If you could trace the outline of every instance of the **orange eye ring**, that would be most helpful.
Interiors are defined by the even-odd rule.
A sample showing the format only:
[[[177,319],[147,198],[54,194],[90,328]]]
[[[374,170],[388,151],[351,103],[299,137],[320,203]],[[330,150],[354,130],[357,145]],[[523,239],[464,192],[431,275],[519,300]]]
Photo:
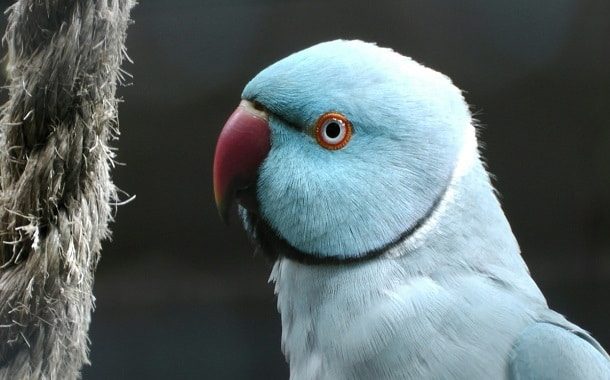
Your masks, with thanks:
[[[352,135],[352,124],[344,115],[334,112],[329,112],[324,114],[317,120],[315,130],[315,136],[319,145],[329,150],[339,150],[346,146]]]

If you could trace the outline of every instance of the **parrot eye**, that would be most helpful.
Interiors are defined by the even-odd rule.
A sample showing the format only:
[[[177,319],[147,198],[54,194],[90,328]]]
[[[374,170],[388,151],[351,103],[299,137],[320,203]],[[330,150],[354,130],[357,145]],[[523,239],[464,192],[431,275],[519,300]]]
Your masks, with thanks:
[[[327,149],[332,150],[337,150],[346,146],[350,139],[352,134],[352,125],[346,117],[338,113],[330,112],[323,115],[317,120],[315,132],[318,144]]]

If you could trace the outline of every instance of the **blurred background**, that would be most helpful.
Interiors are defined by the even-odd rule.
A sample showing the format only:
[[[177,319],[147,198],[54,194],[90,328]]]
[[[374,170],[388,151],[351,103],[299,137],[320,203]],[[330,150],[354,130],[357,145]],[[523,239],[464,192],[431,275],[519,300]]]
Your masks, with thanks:
[[[97,307],[91,327],[91,365],[84,370],[84,379],[286,379],[289,372],[280,349],[280,322],[271,285],[267,284],[270,267],[262,257],[253,257],[253,251],[235,219],[229,228],[221,224],[214,206],[211,178],[214,144],[222,125],[239,101],[242,87],[259,70],[290,53],[322,41],[339,38],[361,39],[389,47],[450,76],[466,97],[482,127],[480,134],[488,167],[531,272],[553,308],[590,332],[610,350],[610,3],[606,0],[500,1],[471,0],[387,1],[340,0],[145,0],[135,8],[127,42],[128,52],[134,63],[123,66],[134,78],[118,92],[125,102],[120,105],[121,137],[117,143],[119,161],[126,163],[114,171],[115,182],[127,193],[137,195],[134,201],[118,209],[112,242],[106,242],[96,280]]]

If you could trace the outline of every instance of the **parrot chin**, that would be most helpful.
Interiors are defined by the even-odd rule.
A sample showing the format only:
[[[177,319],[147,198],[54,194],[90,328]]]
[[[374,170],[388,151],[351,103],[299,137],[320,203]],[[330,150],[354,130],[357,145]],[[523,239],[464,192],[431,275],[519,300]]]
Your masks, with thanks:
[[[239,192],[237,199],[237,210],[247,234],[255,248],[255,254],[261,254],[272,263],[280,256],[280,252],[285,252],[287,248],[290,250],[291,246],[273,230],[260,214],[259,207],[254,186],[251,186]]]
[[[432,205],[424,215],[409,226],[397,237],[378,248],[365,252],[358,256],[340,257],[330,257],[302,251],[295,247],[276,232],[260,213],[256,193],[252,191],[253,187],[249,187],[239,193],[237,198],[238,213],[242,221],[244,228],[255,248],[255,254],[261,254],[273,263],[280,257],[285,257],[306,264],[342,264],[352,262],[360,262],[370,260],[380,256],[396,246],[400,245],[418,232],[433,216],[439,209],[451,186],[451,180],[434,201]]]
[[[355,260],[351,259],[343,260],[335,258],[324,258],[303,252],[294,247],[282,237],[278,235],[268,223],[262,218],[258,212],[246,207],[240,202],[238,206],[238,211],[245,229],[255,248],[255,254],[262,254],[269,262],[273,263],[280,257],[287,257],[302,263],[311,264],[335,263]]]

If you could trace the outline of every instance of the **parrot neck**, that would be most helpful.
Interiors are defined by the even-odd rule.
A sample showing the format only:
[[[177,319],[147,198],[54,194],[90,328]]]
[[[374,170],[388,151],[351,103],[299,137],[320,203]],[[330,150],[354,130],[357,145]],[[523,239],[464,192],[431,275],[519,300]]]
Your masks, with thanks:
[[[417,273],[433,273],[443,267],[461,268],[466,271],[474,270],[482,272],[504,272],[510,280],[525,279],[528,287],[532,284],[528,269],[521,257],[519,246],[494,191],[489,175],[480,159],[475,140],[466,143],[447,190],[432,214],[419,229],[400,244],[387,250],[381,258],[400,260],[406,268]]]
[[[475,165],[480,163],[475,129],[472,125],[468,125],[465,131],[465,137],[463,145],[458,156],[456,164],[446,188],[430,211],[416,228],[409,234],[395,244],[388,246],[384,254],[387,257],[398,257],[405,253],[415,250],[425,242],[428,235],[438,226],[440,222],[446,215],[450,207],[455,203],[457,194],[464,189],[467,181],[466,177],[474,170],[476,170]],[[482,187],[487,188],[491,188],[491,184],[487,183]],[[489,178],[485,170],[481,177]]]

